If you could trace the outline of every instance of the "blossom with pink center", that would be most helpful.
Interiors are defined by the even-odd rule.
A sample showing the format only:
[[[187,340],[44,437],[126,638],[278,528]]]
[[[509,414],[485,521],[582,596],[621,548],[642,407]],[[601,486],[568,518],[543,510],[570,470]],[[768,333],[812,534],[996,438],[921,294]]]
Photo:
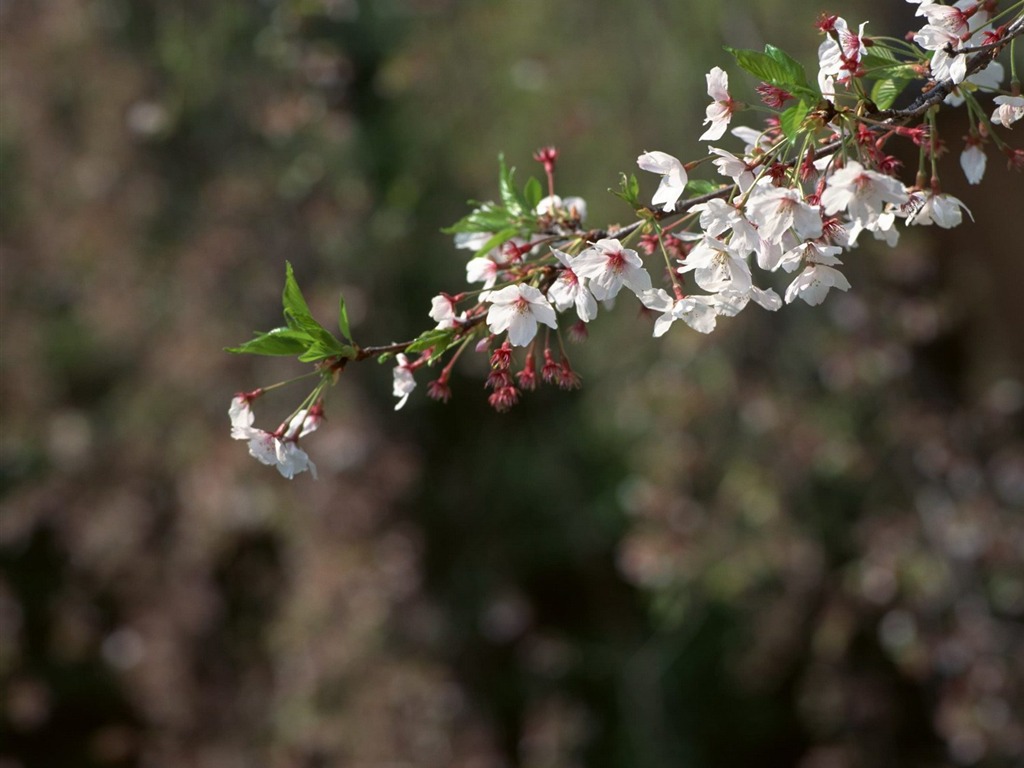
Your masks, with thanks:
[[[731,97],[728,91],[728,74],[718,67],[714,67],[706,76],[708,94],[713,101],[706,109],[706,117],[703,124],[711,126],[698,138],[702,141],[715,141],[723,136],[737,105]]]
[[[757,225],[760,236],[767,241],[773,243],[780,242],[784,234],[792,228],[801,239],[814,239],[822,236],[822,223],[819,211],[805,202],[799,188],[773,187],[758,188],[745,205],[748,218]]]
[[[623,285],[639,296],[642,292],[651,288],[651,278],[644,268],[642,260],[635,250],[624,248],[618,239],[601,239],[578,255],[573,261],[573,269],[577,276],[588,279],[588,286],[596,299],[602,301],[613,298],[617,295]]]
[[[844,83],[848,82],[851,76],[855,76],[860,72],[862,58],[866,52],[863,32],[867,22],[861,23],[856,33],[852,32],[844,19],[836,18],[831,32],[821,44],[818,51],[819,67],[818,81],[820,85],[826,77],[833,78],[835,82]]]
[[[571,257],[562,251],[552,248],[552,252],[564,267],[550,287],[547,295],[558,311],[563,311],[574,305],[578,316],[583,322],[588,322],[596,317],[597,311],[597,303],[591,291],[586,287],[585,280],[581,279],[572,268]]]
[[[557,321],[554,309],[538,288],[529,285],[517,284],[483,295],[481,299],[491,303],[487,313],[486,320],[491,333],[496,335],[508,331],[509,342],[514,346],[527,346],[536,334],[538,322],[546,325],[551,328],[557,328]]]
[[[820,199],[824,212],[828,217],[845,209],[852,221],[869,230],[874,229],[886,203],[902,205],[910,198],[904,186],[899,180],[865,168],[857,161],[849,161],[846,166],[833,173],[829,178]]]
[[[644,152],[638,157],[637,164],[643,170],[662,175],[660,184],[652,199],[652,205],[661,206],[667,212],[673,211],[679,198],[683,195],[688,179],[687,173],[683,165],[677,158],[660,151]]]
[[[396,357],[396,366],[393,370],[393,395],[400,399],[393,410],[399,410],[405,405],[411,392],[416,388],[416,382],[414,378],[411,365],[406,355],[399,353]]]

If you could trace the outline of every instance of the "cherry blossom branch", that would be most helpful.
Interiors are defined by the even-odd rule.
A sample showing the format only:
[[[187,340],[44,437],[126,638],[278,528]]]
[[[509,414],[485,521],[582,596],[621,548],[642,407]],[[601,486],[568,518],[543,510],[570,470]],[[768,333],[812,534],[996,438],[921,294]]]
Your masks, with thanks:
[[[745,106],[730,95],[728,73],[716,66],[706,75],[709,98],[701,141],[718,143],[729,128],[747,145],[739,154],[711,145],[704,157],[686,164],[664,151],[645,152],[636,159],[640,169],[661,177],[651,201],[642,201],[637,177],[623,174],[617,196],[632,208],[635,220],[621,227],[584,228],[586,201],[555,194],[556,149],[546,146],[533,156],[543,166],[546,184],[532,178],[521,189],[501,158],[499,173],[500,202],[482,203],[449,229],[457,246],[474,252],[465,269],[468,283],[482,283],[482,289],[434,296],[429,315],[436,325],[410,340],[364,347],[353,340],[343,299],[339,304],[338,336],[313,318],[288,264],[282,300],[285,324],[234,348],[233,352],[293,356],[314,366],[318,381],[289,419],[271,433],[254,428],[251,403],[278,384],[235,395],[229,411],[233,438],[248,441],[250,454],[287,477],[315,467],[298,442],[321,424],[325,389],[336,382],[350,361],[394,359],[393,390],[399,410],[417,387],[417,375],[447,358],[426,392],[434,400],[448,401],[452,366],[468,348],[489,356],[488,403],[503,412],[543,382],[572,390],[581,382],[570,364],[562,336],[583,340],[589,323],[621,293],[632,293],[654,321],[653,336],[662,336],[678,321],[701,333],[713,332],[719,319],[734,316],[752,303],[772,312],[797,299],[821,305],[831,290],[850,291],[839,257],[866,235],[896,245],[901,225],[959,226],[965,208],[957,198],[942,192],[934,158],[940,146],[934,114],[939,106],[967,106],[973,123],[960,163],[969,183],[979,183],[985,171],[985,145],[992,143],[1007,156],[1011,167],[1024,170],[1024,150],[1010,148],[997,132],[1024,118],[1024,102],[1017,83],[995,97],[991,117],[978,101],[976,90],[998,91],[1003,72],[994,60],[1024,29],[1022,3],[1013,4],[1013,20],[992,30],[994,1],[960,0],[954,7],[911,0],[928,22],[910,36],[920,51],[893,38],[870,39],[837,16],[824,17],[818,25],[826,39],[819,48],[816,84],[809,83],[802,64],[770,44],[762,51],[728,49],[740,68],[761,81],[755,89],[774,116],[759,130],[730,123]],[[884,151],[892,137],[909,138],[920,146],[919,166],[911,187],[899,179],[900,162]],[[782,296],[757,284],[769,274],[796,273]],[[657,286],[639,252],[665,260],[665,281]],[[905,109],[891,106],[914,80],[925,81],[917,98]],[[710,160],[718,180],[690,179],[690,174]]]

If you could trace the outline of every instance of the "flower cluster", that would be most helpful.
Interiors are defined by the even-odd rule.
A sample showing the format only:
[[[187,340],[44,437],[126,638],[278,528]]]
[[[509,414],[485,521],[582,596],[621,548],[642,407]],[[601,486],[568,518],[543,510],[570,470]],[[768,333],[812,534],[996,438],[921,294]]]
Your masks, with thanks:
[[[489,356],[488,400],[497,411],[505,411],[541,382],[572,389],[580,384],[564,350],[563,329],[570,340],[586,339],[588,324],[626,292],[654,319],[653,335],[662,337],[677,320],[702,334],[714,331],[719,318],[735,316],[752,302],[772,312],[799,299],[810,305],[822,304],[832,290],[851,290],[841,258],[868,236],[895,246],[902,226],[958,226],[966,206],[941,188],[935,159],[945,147],[936,113],[966,105],[972,121],[959,161],[969,184],[984,178],[989,148],[1004,152],[1012,169],[1024,167],[1024,151],[1010,147],[1002,134],[1024,117],[1024,100],[1012,61],[1009,90],[1002,90],[1006,72],[996,57],[1024,33],[1024,1],[1000,12],[996,0],[959,0],[954,4],[910,0],[925,23],[902,39],[867,35],[867,21],[853,26],[837,15],[819,19],[818,75],[811,81],[800,63],[773,45],[761,51],[729,49],[739,67],[760,81],[753,89],[771,114],[761,126],[734,125],[737,116],[752,109],[731,94],[728,73],[717,65],[706,75],[709,103],[700,140],[710,143],[704,157],[687,163],[664,151],[645,151],[636,160],[639,169],[660,177],[649,203],[641,199],[638,178],[624,173],[618,195],[632,208],[635,220],[629,225],[593,230],[586,225],[587,205],[583,198],[556,194],[557,149],[545,146],[533,156],[543,168],[547,184],[532,178],[520,189],[502,158],[499,178],[500,202],[483,203],[449,229],[457,248],[473,252],[465,265],[468,290],[435,295],[428,314],[435,325],[411,341],[366,348],[353,341],[342,301],[338,338],[312,319],[289,267],[283,299],[286,324],[232,351],[295,355],[315,365],[321,381],[292,418],[272,434],[252,428],[251,395],[236,396],[230,411],[233,437],[248,440],[251,454],[288,477],[313,466],[297,441],[319,425],[321,393],[351,361],[394,358],[393,391],[400,409],[416,387],[416,372],[446,361],[426,391],[434,400],[449,400],[451,368],[467,348]],[[909,141],[918,148],[920,162],[911,182],[888,147],[894,141]],[[894,107],[915,81],[920,85],[901,108]],[[741,146],[721,146],[730,134]],[[706,160],[705,178],[694,178]]]

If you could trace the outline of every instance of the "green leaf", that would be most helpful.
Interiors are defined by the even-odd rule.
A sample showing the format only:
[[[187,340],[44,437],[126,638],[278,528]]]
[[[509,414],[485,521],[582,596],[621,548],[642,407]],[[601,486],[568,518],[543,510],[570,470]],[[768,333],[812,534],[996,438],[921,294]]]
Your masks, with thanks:
[[[492,203],[485,203],[453,225],[442,230],[445,234],[494,232],[508,227],[515,221],[507,210]]]
[[[529,210],[535,210],[540,201],[544,195],[544,191],[540,181],[536,177],[531,177],[525,186],[523,196],[525,203]]]
[[[315,341],[308,334],[285,327],[280,327],[265,333],[257,333],[256,337],[237,347],[227,347],[226,351],[238,354],[252,354],[274,356],[288,356],[304,354]]]
[[[290,317],[296,321],[305,318],[312,320],[311,312],[295,279],[292,265],[286,261],[286,275],[285,284],[282,296],[282,302],[286,320]],[[295,325],[289,320],[288,324],[291,328],[296,329],[302,326]]]
[[[811,104],[807,101],[801,100],[783,111],[779,117],[780,127],[783,133],[787,138],[792,139],[799,131],[811,108]]]
[[[353,347],[339,343],[335,345],[327,346],[315,343],[308,350],[298,357],[299,362],[313,362],[329,358],[338,357],[352,359],[356,357],[356,352]]]
[[[636,209],[643,207],[639,199],[639,183],[635,175],[631,174],[627,177],[626,173],[620,173],[620,188],[618,191],[609,189],[613,194],[622,199]]]
[[[911,80],[892,78],[887,78],[879,80],[873,85],[871,93],[871,99],[879,109],[885,110],[890,108]]]
[[[684,192],[685,196],[701,196],[715,192],[721,189],[723,185],[708,180],[692,179],[687,182]]]
[[[516,217],[522,216],[525,211],[525,200],[520,196],[513,183],[514,168],[509,169],[506,165],[503,154],[499,154],[499,171],[500,193],[503,204],[511,216]]]
[[[351,341],[350,325],[345,301],[343,295],[339,295],[339,316],[338,321],[339,329],[343,337],[348,340]]]
[[[451,347],[458,342],[455,329],[431,329],[423,333],[406,348],[405,352],[411,354],[431,349],[431,354],[428,362],[432,363],[440,357]]]
[[[454,329],[432,329],[424,332],[405,348],[405,352],[410,354],[422,351],[444,341],[454,335]]]
[[[474,257],[479,257],[488,253],[493,249],[500,246],[520,233],[520,229],[515,227],[509,227],[498,232],[485,242],[483,246],[476,251]]]
[[[787,53],[781,49],[773,45],[767,44],[765,47],[765,54],[778,63],[783,69],[791,86],[807,86],[807,79],[805,70],[802,64]],[[779,83],[772,83],[776,85],[782,85]]]
[[[732,54],[742,68],[762,81],[779,87],[791,89],[807,88],[806,75],[802,66],[790,56],[774,46],[767,46],[764,53],[748,49],[737,49],[726,46],[725,50]]]

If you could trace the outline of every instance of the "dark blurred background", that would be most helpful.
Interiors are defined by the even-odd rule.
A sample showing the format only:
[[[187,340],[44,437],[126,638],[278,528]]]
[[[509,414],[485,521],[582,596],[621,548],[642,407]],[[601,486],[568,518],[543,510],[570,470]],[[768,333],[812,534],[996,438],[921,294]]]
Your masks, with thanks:
[[[945,123],[944,187],[972,207],[976,221],[950,233],[918,228],[891,250],[866,243],[846,259],[853,292],[767,316],[754,307],[705,338],[680,326],[658,342],[630,297],[592,324],[590,341],[571,350],[584,390],[535,392],[505,416],[487,408],[480,361],[466,359],[446,406],[416,395],[394,415],[389,366],[353,365],[327,399],[327,425],[303,443],[321,470],[287,483],[228,437],[227,407],[232,394],[303,372],[290,361],[231,357],[220,350],[278,323],[284,260],[291,260],[316,314],[328,323],[344,290],[357,339],[368,344],[409,337],[427,327],[430,296],[463,285],[466,255],[438,230],[464,214],[466,200],[495,197],[497,152],[529,176],[536,147],[559,146],[559,193],[587,197],[592,225],[629,221],[629,211],[605,191],[644,149],[697,157],[709,67],[726,67],[741,98],[754,98],[719,46],[781,45],[814,67],[820,2],[313,0],[274,3],[135,0],[0,1],[0,222],[2,229],[0,508],[0,767],[5,768],[333,768],[543,768],[1020,766],[1024,760],[1024,340],[1021,182],[992,150],[985,184],[968,189],[955,163],[966,124]],[[911,8],[842,3],[851,25],[869,14],[868,33],[900,36],[913,25]],[[260,400],[259,425],[272,428],[305,392],[300,388]]]

